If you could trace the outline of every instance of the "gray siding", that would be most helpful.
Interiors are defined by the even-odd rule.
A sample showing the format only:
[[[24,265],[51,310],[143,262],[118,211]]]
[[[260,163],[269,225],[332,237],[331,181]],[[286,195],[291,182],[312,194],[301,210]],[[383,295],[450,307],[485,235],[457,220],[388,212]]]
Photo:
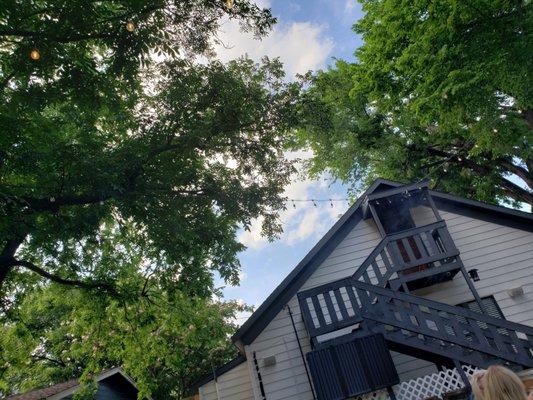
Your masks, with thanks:
[[[528,232],[447,212],[441,212],[441,216],[445,219],[467,269],[478,268],[481,280],[475,284],[481,296],[494,295],[507,319],[533,326],[533,234]],[[255,350],[259,363],[263,382],[268,400],[297,399],[312,399],[304,367],[287,310],[282,310],[246,350],[249,364],[252,359],[251,355]],[[333,251],[305,283],[300,290],[318,286],[351,275],[380,241],[380,236],[373,221],[367,220],[359,223],[352,231]],[[418,295],[453,304],[473,299],[462,276],[458,275],[453,281],[418,291]],[[437,371],[433,364],[404,355],[392,354],[402,381]],[[297,300],[294,296],[288,304],[293,311],[297,333],[304,347],[304,352],[309,351],[309,340],[301,319]],[[426,209],[418,209],[413,215],[417,223],[434,222]],[[510,299],[505,290],[522,285],[526,294],[522,298]],[[276,357],[276,364],[271,367],[262,367],[262,359],[272,355]],[[256,399],[260,399],[255,371],[251,377]]]
[[[254,399],[254,395],[252,389],[248,367],[248,362],[245,362],[218,377],[217,381],[218,389],[218,400],[250,400]],[[217,389],[214,380],[212,380],[199,388],[200,400],[217,400]]]

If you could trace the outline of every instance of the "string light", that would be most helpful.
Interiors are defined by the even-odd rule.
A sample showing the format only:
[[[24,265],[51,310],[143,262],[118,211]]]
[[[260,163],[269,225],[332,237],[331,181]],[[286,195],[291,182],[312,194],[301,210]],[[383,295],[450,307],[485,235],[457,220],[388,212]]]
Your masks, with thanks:
[[[317,202],[347,202],[351,200],[348,198],[340,198],[334,199],[336,198],[326,199],[322,199],[314,198],[304,199],[288,198],[287,201],[294,202],[312,202],[310,203]]]
[[[132,32],[135,30],[135,24],[131,21],[127,21],[125,26],[127,31]]]
[[[349,203],[351,199],[345,198],[341,198],[335,199],[331,198],[327,199],[318,199],[314,198],[306,199],[290,199],[290,198],[286,200],[287,203],[291,203],[293,208],[295,209],[297,208],[296,204],[297,202],[301,202],[312,203],[313,207],[318,207],[317,203],[322,202],[329,202],[330,206],[334,209],[334,205],[333,202],[342,202]]]
[[[230,9],[233,7],[234,1],[235,0],[226,0],[226,2],[225,3],[227,8]]]
[[[40,51],[39,53],[38,49],[35,48],[30,51],[30,58],[35,61],[39,60],[40,58]]]

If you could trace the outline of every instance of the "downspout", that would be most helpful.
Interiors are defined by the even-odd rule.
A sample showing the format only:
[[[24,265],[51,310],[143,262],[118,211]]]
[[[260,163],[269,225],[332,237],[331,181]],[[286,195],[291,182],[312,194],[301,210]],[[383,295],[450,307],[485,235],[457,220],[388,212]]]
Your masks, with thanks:
[[[262,398],[262,400],[266,400],[266,395],[264,387],[262,380],[262,377],[260,372],[258,363],[256,353],[254,350],[252,354],[253,356],[253,360],[257,375],[260,391]]]
[[[215,369],[212,366],[214,382],[216,391],[217,400],[221,400],[218,384],[217,380],[218,381]]]
[[[310,376],[308,368],[303,351],[299,338],[295,324],[292,312],[289,305],[287,303],[286,307],[291,320],[292,325],[297,342],[300,353],[305,370],[306,374],[311,390],[313,398],[315,400],[317,399],[315,393],[313,385]]]

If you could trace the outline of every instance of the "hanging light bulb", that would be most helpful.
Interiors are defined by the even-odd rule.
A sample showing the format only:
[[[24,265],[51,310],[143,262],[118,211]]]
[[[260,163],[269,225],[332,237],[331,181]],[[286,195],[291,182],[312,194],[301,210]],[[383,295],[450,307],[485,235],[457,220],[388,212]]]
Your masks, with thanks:
[[[126,24],[126,30],[130,32],[133,32],[135,29],[135,24],[131,21],[127,21]]]
[[[35,48],[30,51],[30,58],[35,61],[39,60],[40,58],[40,51],[39,53],[38,49]]]
[[[234,1],[235,0],[226,0],[225,3],[227,8],[230,9],[233,7]]]

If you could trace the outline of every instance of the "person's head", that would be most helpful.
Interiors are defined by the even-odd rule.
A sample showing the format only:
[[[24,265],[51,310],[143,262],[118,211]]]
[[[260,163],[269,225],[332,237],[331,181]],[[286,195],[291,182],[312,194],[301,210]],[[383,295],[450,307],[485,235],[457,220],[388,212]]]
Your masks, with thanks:
[[[501,366],[490,366],[486,371],[474,375],[472,382],[472,389],[476,400],[526,400],[526,393],[524,385],[518,376],[510,370]]]

